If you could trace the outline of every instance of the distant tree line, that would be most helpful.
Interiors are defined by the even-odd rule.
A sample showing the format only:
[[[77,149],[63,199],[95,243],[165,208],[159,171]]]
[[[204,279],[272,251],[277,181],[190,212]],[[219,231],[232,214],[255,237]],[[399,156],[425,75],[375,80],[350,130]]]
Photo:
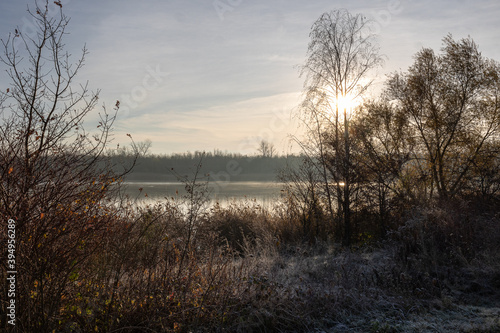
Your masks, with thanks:
[[[284,169],[289,165],[298,165],[301,157],[297,155],[281,156],[266,154],[265,155],[251,156],[235,153],[225,152],[217,150],[205,152],[200,151],[160,155],[149,154],[138,158],[133,170],[124,177],[125,181],[177,181],[179,176],[192,176],[200,164],[199,175],[205,175],[204,179],[211,181],[276,181],[280,171]],[[136,156],[132,149],[112,155],[111,159],[116,166],[129,165],[135,161]]]

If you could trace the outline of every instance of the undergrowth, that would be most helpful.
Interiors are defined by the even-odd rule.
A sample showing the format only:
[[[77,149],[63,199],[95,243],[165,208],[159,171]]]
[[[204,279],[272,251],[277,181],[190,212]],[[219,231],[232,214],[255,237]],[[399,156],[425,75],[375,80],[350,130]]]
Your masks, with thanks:
[[[49,290],[40,289],[40,280],[31,286],[31,292],[23,296],[35,299],[42,292],[45,298],[58,297],[59,309],[54,316],[45,318],[48,332],[302,332],[318,331],[331,332],[353,331],[386,332],[418,331],[414,318],[455,310],[464,305],[500,307],[500,248],[499,216],[492,212],[479,214],[469,206],[451,207],[415,208],[386,239],[364,240],[350,249],[342,248],[331,240],[306,242],[300,236],[300,220],[286,214],[286,206],[278,205],[271,210],[263,208],[253,201],[236,202],[224,207],[218,204],[199,210],[195,220],[179,201],[170,200],[165,202],[141,207],[130,205],[110,224],[98,251],[93,252],[86,265],[74,270],[68,277],[70,282],[61,294],[51,294]],[[493,320],[490,324],[481,326],[492,330],[499,329],[500,325]],[[45,276],[44,286],[57,277]],[[33,314],[20,313],[20,321]],[[21,326],[21,331],[31,332],[30,326]]]

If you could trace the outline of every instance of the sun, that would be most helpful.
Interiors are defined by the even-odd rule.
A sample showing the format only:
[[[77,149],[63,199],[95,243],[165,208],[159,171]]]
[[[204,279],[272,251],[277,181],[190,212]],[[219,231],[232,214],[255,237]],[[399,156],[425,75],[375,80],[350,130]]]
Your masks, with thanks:
[[[344,113],[345,110],[347,114],[351,114],[355,108],[359,105],[359,98],[349,93],[339,94],[337,95],[331,87],[327,86],[324,91],[326,94],[327,99],[331,109],[332,109],[334,112],[337,106],[339,113]]]
[[[359,101],[351,95],[349,94],[339,96],[336,100],[332,101],[338,106],[338,110],[341,111],[347,111],[347,113],[349,113],[356,108],[359,103]]]

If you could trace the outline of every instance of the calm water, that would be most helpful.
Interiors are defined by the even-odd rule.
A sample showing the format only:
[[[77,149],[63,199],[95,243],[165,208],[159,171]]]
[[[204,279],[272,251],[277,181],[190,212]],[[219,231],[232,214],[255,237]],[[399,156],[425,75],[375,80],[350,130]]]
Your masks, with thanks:
[[[237,200],[254,200],[259,203],[266,206],[273,203],[279,198],[282,187],[282,183],[272,182],[215,182],[208,185],[209,197],[212,202],[217,202],[224,204]],[[186,195],[185,186],[183,183],[173,182],[125,182],[125,193],[132,198],[137,198],[138,201],[143,201],[147,202],[161,200],[165,198],[177,198]],[[142,187],[142,191],[138,190]]]

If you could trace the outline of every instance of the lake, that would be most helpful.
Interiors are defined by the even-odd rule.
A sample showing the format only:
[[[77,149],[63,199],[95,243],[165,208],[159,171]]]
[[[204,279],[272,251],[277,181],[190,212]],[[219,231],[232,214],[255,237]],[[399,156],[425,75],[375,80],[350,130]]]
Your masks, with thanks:
[[[218,202],[223,205],[236,201],[249,200],[253,200],[262,205],[267,206],[279,199],[283,183],[271,182],[248,181],[246,182],[213,182],[208,184],[209,192],[209,198],[212,203]],[[149,202],[163,200],[166,198],[177,198],[186,194],[185,185],[179,182],[124,182],[125,190],[125,194],[127,194],[133,199],[140,201]],[[142,191],[138,190],[142,187]]]

